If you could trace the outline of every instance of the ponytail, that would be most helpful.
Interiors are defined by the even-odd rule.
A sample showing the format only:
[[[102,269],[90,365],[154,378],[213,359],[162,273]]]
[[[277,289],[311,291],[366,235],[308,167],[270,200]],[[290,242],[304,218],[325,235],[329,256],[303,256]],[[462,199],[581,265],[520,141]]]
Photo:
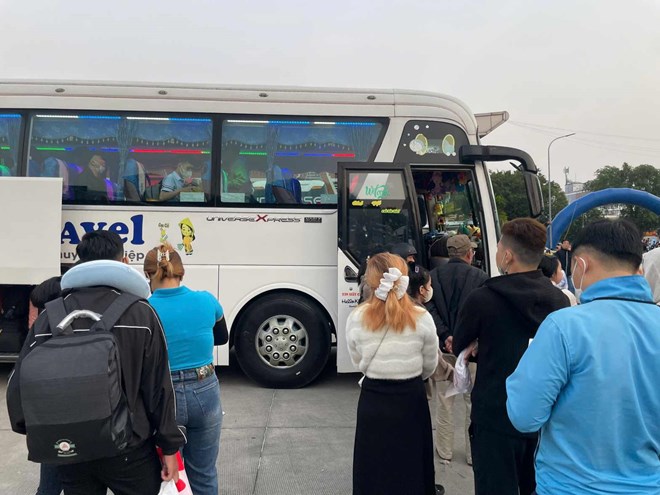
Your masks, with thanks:
[[[364,322],[367,329],[375,331],[387,326],[396,332],[402,332],[407,326],[415,330],[417,308],[405,291],[407,284],[407,276],[408,270],[405,262],[401,257],[386,253],[374,255],[369,261],[366,273],[366,280],[372,290],[372,295],[367,304],[364,311]],[[390,269],[396,269],[400,277],[395,279],[390,275],[394,272]]]
[[[159,246],[154,248],[147,253],[144,263],[144,271],[149,277],[158,280],[162,280],[166,278],[182,278],[185,272],[182,261],[180,257],[170,244],[164,243]]]

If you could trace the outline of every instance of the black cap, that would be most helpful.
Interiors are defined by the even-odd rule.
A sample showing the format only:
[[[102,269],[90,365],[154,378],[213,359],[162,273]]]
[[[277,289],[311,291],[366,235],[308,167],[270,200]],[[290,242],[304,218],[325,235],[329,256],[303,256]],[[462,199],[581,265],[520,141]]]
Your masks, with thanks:
[[[393,254],[395,254],[405,259],[409,256],[413,255],[413,256],[417,255],[417,251],[416,251],[415,247],[407,243],[399,243],[394,245],[390,251]]]

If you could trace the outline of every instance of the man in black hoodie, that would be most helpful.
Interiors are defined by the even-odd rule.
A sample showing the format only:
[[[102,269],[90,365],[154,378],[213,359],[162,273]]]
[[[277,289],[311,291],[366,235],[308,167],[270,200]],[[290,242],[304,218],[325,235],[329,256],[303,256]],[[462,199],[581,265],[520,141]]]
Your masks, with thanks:
[[[453,351],[456,355],[478,340],[477,373],[472,395],[472,407],[470,432],[476,495],[531,495],[535,489],[534,454],[537,441],[536,434],[524,434],[517,431],[508,418],[506,407],[506,379],[515,369],[542,321],[553,311],[569,306],[568,298],[558,289],[537,268],[544,253],[547,232],[541,223],[529,218],[519,218],[506,223],[503,227],[496,255],[497,268],[503,276],[489,279],[482,287],[472,291],[461,308],[454,332]]]

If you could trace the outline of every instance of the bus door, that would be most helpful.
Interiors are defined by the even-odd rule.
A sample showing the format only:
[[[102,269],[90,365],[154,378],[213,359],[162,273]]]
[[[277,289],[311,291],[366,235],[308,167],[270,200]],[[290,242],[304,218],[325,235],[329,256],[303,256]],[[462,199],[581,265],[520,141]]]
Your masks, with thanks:
[[[421,240],[421,222],[410,165],[383,163],[338,163],[339,212],[338,217],[338,295],[337,366],[340,373],[354,370],[347,351],[345,336],[345,323],[350,313],[358,304],[360,298],[359,273],[368,256],[388,250],[397,243],[408,243],[416,248],[419,254],[423,252]]]

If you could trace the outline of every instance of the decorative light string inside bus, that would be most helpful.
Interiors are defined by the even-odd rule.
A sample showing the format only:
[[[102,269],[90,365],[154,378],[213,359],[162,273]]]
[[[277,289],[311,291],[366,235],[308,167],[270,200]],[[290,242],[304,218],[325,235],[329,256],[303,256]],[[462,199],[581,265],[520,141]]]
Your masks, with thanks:
[[[135,153],[155,153],[186,154],[210,154],[210,151],[177,149],[173,150],[145,149],[131,149],[128,151]],[[72,151],[73,147],[36,147],[36,150],[41,151]],[[119,152],[119,148],[99,148],[98,151],[109,152]],[[89,147],[89,151],[97,151],[97,148]]]
[[[345,126],[377,126],[376,122],[354,122],[332,121],[276,120],[226,120],[227,123],[242,124],[259,124],[282,125],[322,125]],[[205,118],[190,118],[168,117],[143,117],[127,116],[125,120],[149,121],[198,122],[211,123],[211,119]],[[39,118],[74,119],[119,120],[125,117],[118,116],[102,115],[35,115]],[[21,118],[20,114],[0,114],[0,118]]]
[[[348,158],[355,158],[355,154],[351,153],[309,153],[287,152],[276,152],[274,156],[285,157],[305,156],[308,157],[325,157]],[[238,155],[249,156],[267,156],[267,152],[245,151],[240,151]]]
[[[185,122],[198,122],[211,123],[211,119],[205,118],[190,118],[168,117],[141,117],[127,116],[125,120],[150,121],[162,121]],[[75,115],[38,115],[35,117],[42,118],[75,119],[86,119],[109,120],[120,120],[124,117],[119,116],[115,116]],[[0,115],[1,118],[4,115]]]
[[[226,120],[225,123],[244,124],[260,124],[283,125],[324,125],[347,126],[373,126],[378,125],[374,122],[347,122],[315,121],[301,121],[294,120],[290,121],[280,120]]]
[[[309,153],[287,152],[276,152],[274,156],[285,157],[293,157],[297,156],[316,157],[351,158],[355,158],[355,153]],[[210,154],[210,151],[178,149],[172,150],[150,149],[130,149],[129,151],[133,153],[184,154]],[[36,147],[36,151],[73,151],[74,147]],[[89,147],[88,151],[119,152],[119,148],[111,148],[103,147],[101,148]],[[238,154],[246,156],[267,156],[267,152],[242,151]],[[9,150],[9,147],[1,146],[0,150]]]

